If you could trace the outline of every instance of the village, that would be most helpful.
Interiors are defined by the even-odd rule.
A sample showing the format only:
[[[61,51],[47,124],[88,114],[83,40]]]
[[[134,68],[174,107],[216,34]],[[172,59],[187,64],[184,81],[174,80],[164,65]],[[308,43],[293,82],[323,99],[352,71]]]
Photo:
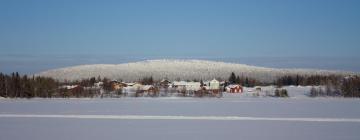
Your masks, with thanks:
[[[217,97],[219,98],[223,96],[223,94],[244,94],[244,88],[242,85],[234,83],[230,83],[226,81],[220,81],[214,78],[215,79],[204,81],[170,81],[166,79],[161,80],[156,82],[152,82],[147,84],[143,82],[124,82],[116,80],[111,80],[106,82],[102,81],[95,82],[92,86],[70,85],[63,85],[59,87],[59,96],[68,97],[76,96],[83,97],[87,95],[91,97],[153,97],[170,97],[174,96],[183,97]],[[249,88],[246,92],[251,94],[251,96],[268,96],[272,94],[267,91],[262,92],[260,85],[255,87]]]

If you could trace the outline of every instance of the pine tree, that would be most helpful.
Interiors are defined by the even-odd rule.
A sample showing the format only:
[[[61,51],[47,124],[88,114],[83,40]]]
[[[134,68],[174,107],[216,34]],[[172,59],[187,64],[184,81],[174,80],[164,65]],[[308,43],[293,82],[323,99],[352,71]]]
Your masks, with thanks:
[[[21,79],[18,72],[16,72],[15,75],[15,97],[22,97],[22,92],[21,83]]]
[[[34,97],[34,91],[33,84],[30,78],[29,80],[26,74],[25,76],[24,74],[23,79],[23,93],[24,97],[29,98]]]
[[[240,84],[241,82],[241,80],[239,76],[237,76],[235,81],[237,81],[234,83]]]
[[[298,75],[296,75],[295,84],[296,86],[300,85],[300,76]]]
[[[5,94],[5,77],[1,72],[0,74],[0,97],[6,97]]]
[[[249,80],[246,76],[244,84],[245,87],[249,87],[250,85],[249,84]]]
[[[85,86],[92,86],[96,83],[96,79],[97,78],[93,77],[89,79],[89,83]]]
[[[234,72],[232,72],[229,78],[229,82],[232,84],[236,83],[236,76]]]

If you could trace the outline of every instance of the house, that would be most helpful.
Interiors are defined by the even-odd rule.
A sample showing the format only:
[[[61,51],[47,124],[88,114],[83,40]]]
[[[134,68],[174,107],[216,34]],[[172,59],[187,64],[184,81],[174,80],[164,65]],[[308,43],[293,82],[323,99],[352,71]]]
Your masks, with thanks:
[[[94,87],[95,87],[99,88],[103,86],[103,82],[99,81],[101,82],[94,83]]]
[[[160,86],[166,88],[170,86],[171,82],[168,80],[166,79],[164,79],[160,81]]]
[[[110,82],[111,86],[112,91],[113,90],[117,90],[122,89],[122,88],[127,86],[127,84],[122,82],[114,81],[112,81]]]
[[[178,81],[174,81],[173,83],[173,87],[177,88],[177,90],[195,91],[200,90],[201,88],[201,83],[199,82],[194,82]]]
[[[191,91],[197,91],[201,89],[201,83],[199,82],[187,82],[185,88],[186,86],[186,90]]]
[[[243,91],[243,87],[241,85],[237,84],[230,84],[232,85],[228,85],[226,88],[226,92],[231,93],[242,93]]]
[[[137,82],[133,83],[124,83],[128,86],[124,89],[126,89],[126,91],[132,91],[130,92],[134,91],[133,92],[137,91],[141,91],[143,87],[143,85],[141,83]]]
[[[143,85],[141,83],[137,82],[135,82],[132,86],[132,88],[138,90],[143,88]]]
[[[135,97],[140,97],[145,95],[146,96],[154,96],[158,95],[158,90],[155,86],[151,85],[142,85],[141,88],[135,89],[136,90],[135,93]]]
[[[187,82],[185,81],[175,81],[172,83],[172,87],[176,88],[178,91],[185,91],[186,89]]]
[[[71,91],[73,95],[77,95],[83,93],[84,89],[82,86],[77,86],[69,90]]]
[[[124,83],[128,86],[126,87],[132,87],[135,83]]]
[[[209,90],[219,90],[220,88],[220,82],[218,80],[214,79],[210,81],[208,86],[209,88]]]
[[[63,96],[67,96],[67,97],[75,95],[76,96],[77,96],[82,93],[83,93],[84,89],[85,88],[79,85],[63,85],[65,86],[61,86],[60,89],[61,94],[63,94]]]
[[[142,88],[142,92],[145,93],[149,94],[153,94],[157,93],[157,89],[152,85],[143,85]]]

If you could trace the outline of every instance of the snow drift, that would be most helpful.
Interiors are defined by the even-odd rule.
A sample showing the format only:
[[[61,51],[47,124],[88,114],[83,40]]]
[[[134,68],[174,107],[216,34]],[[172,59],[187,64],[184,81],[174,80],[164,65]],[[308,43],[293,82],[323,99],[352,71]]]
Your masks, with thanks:
[[[157,80],[166,78],[170,80],[185,80],[202,79],[207,80],[215,78],[227,79],[232,71],[234,74],[255,78],[264,81],[271,81],[280,76],[287,75],[293,75],[297,74],[302,75],[326,75],[337,74],[344,75],[355,74],[351,72],[346,72],[323,70],[299,69],[280,69],[260,67],[252,66],[241,64],[201,60],[146,60],[146,61],[118,64],[104,64],[82,65],[57,69],[49,70],[34,75],[40,76],[51,77],[60,80],[79,80],[85,78],[96,77],[100,76],[112,79],[121,79],[125,81],[135,81],[147,76],[153,76],[153,78]]]

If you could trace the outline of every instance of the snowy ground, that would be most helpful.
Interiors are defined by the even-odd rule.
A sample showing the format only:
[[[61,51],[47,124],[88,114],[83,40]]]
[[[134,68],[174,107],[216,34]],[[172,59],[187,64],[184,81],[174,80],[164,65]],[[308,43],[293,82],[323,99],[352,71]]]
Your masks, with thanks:
[[[282,88],[287,90],[290,97],[293,98],[309,98],[308,96],[310,92],[311,86],[285,86]],[[224,94],[224,98],[243,98],[254,97],[255,94],[253,93],[257,93],[256,88],[257,87],[250,88],[244,87],[244,93],[238,94]],[[276,87],[274,86],[260,86],[261,90],[259,93],[259,97],[266,97],[270,95],[274,95],[274,94]]]
[[[360,108],[360,99],[328,98],[309,98],[304,95],[306,87],[287,87],[292,93],[290,98],[254,97],[249,93],[242,95],[227,94],[222,98],[183,98],[177,97],[155,98],[133,98],[109,99],[0,99],[0,139],[22,140],[73,139],[81,140],[104,139],[164,139],[187,140],[204,139],[208,140],[229,139],[238,139],[257,140],[261,139],[294,140],[322,140],[356,140],[360,139]]]

